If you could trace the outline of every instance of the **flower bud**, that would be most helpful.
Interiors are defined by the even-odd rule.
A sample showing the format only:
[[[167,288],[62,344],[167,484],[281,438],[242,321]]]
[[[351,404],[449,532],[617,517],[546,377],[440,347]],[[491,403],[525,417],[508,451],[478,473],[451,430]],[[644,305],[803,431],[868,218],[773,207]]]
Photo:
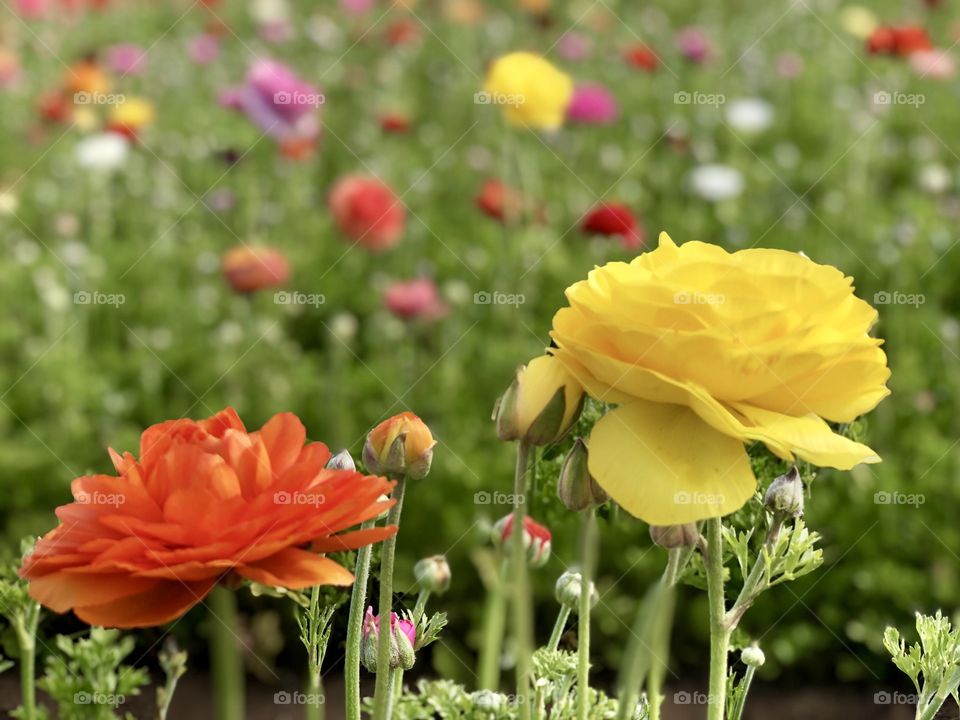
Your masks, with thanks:
[[[696,523],[687,523],[687,524],[663,526],[650,526],[650,537],[655,544],[667,549],[674,549],[682,547],[693,547],[697,545],[700,539],[700,533]]]
[[[575,612],[579,612],[582,589],[582,574],[574,571],[566,571],[558,578],[555,588],[555,597],[559,603]],[[595,606],[599,599],[594,583],[590,581],[590,604],[591,608]]]
[[[752,645],[742,650],[741,655],[741,661],[747,666],[755,668],[761,667],[765,661],[765,656],[762,650],[757,645]]]
[[[399,618],[396,613],[391,613],[390,618],[391,636],[389,665],[391,669],[400,668],[406,670],[412,668],[415,662],[416,627],[408,620]],[[378,652],[379,617],[374,615],[372,607],[368,607],[364,620],[361,644],[361,662],[366,669],[371,672],[377,672]]]
[[[530,566],[534,568],[542,567],[549,559],[551,548],[552,535],[548,529],[528,516],[525,516],[523,522],[523,542],[526,549]],[[513,527],[514,517],[512,513],[499,520],[494,526],[492,538],[495,545],[500,546],[508,543]]]
[[[343,449],[331,457],[326,464],[326,469],[356,471],[356,466],[348,450]]]
[[[582,409],[584,394],[582,387],[558,359],[551,355],[544,355],[519,368],[514,381],[497,403],[492,416],[496,423],[498,437],[502,440],[520,439],[534,445],[546,445],[561,439],[569,430]]]
[[[368,434],[363,453],[364,462],[369,472],[380,474],[405,475],[409,478],[418,479],[425,477],[429,472],[432,460],[433,448],[436,443],[429,429],[419,417],[409,412],[403,412],[380,423]]]
[[[608,497],[589,472],[587,464],[588,458],[588,453],[586,444],[582,438],[578,438],[565,458],[558,481],[557,491],[559,499],[569,510],[580,511],[606,502]]]
[[[441,594],[448,590],[451,580],[451,571],[446,558],[442,555],[436,555],[419,560],[414,567],[414,574],[420,589],[427,592]]]
[[[764,503],[768,510],[775,513],[781,513],[797,517],[802,516],[804,507],[804,485],[797,468],[793,467],[787,474],[777,477],[771,484],[767,490],[764,499]]]

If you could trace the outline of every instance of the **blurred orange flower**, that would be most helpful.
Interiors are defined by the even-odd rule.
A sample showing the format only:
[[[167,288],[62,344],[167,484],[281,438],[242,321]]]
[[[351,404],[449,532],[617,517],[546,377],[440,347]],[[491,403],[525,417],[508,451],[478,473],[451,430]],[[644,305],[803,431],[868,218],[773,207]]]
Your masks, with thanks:
[[[305,428],[293,413],[277,414],[258,431],[249,433],[231,407],[206,420],[177,419],[154,425],[141,435],[139,460],[129,453],[109,452],[119,476],[94,475],[77,478],[72,483],[73,502],[56,510],[61,524],[40,540],[21,568],[31,596],[57,613],[72,610],[86,623],[111,627],[149,627],[172,621],[203,600],[219,581],[243,578],[267,585],[298,589],[320,585],[350,585],[354,576],[334,561],[319,554],[362,547],[394,535],[396,525],[335,534],[382,514],[393,503],[379,499],[393,489],[391,481],[353,471],[324,468],[332,454],[322,442],[305,444]]]

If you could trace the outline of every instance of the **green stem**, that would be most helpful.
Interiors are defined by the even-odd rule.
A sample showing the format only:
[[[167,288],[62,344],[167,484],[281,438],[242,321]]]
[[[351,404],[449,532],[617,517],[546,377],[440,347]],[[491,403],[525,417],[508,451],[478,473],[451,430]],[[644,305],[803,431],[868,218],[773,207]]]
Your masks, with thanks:
[[[533,643],[532,612],[524,536],[524,521],[526,514],[526,498],[528,461],[530,456],[530,446],[522,439],[518,442],[514,489],[513,525],[510,538],[512,547],[513,603],[512,601],[516,658],[516,693],[520,709],[520,720],[530,720],[532,696],[530,690],[530,664]]]
[[[651,628],[655,628],[659,625],[669,625],[672,617],[672,591],[679,573],[693,553],[689,548],[678,548],[669,551],[667,564],[659,583],[638,606],[637,612],[621,673],[617,720],[628,720],[633,717],[639,694],[639,690],[651,665],[651,652],[647,641],[651,634]]]
[[[360,653],[363,619],[366,607],[366,597],[372,549],[370,544],[359,549],[356,560],[355,579],[352,589],[347,632],[345,666],[345,704],[346,720],[361,720],[360,665]],[[361,529],[370,529],[376,524],[375,519],[362,523]]]
[[[743,711],[745,707],[745,701],[751,685],[756,669],[754,666],[748,666],[741,686],[738,690],[737,702],[731,712],[730,720],[741,720]]]
[[[502,646],[506,617],[506,599],[505,588],[509,578],[509,564],[504,557],[501,562],[500,573],[493,587],[489,589],[485,614],[484,631],[479,660],[479,689],[495,690],[499,689]]]
[[[547,646],[548,650],[556,650],[570,614],[571,610],[568,606],[562,605],[557,618]]]
[[[25,617],[20,619],[15,625],[20,654],[20,669],[22,720],[36,720],[35,675],[36,633],[39,617],[39,605],[34,603],[28,609]]]
[[[584,514],[581,543],[581,586],[578,622],[578,663],[577,720],[587,720],[590,659],[590,624],[591,602],[591,585],[597,559],[597,531],[596,510],[590,507]]]
[[[720,518],[711,518],[706,521],[707,550],[706,567],[711,640],[710,659],[710,671],[708,701],[708,720],[723,720],[724,716],[727,679],[727,668],[730,636],[731,632],[725,617],[723,546]]]
[[[236,630],[237,622],[237,611],[236,598],[233,592],[222,585],[217,585],[209,595],[209,605],[211,629],[210,643],[211,657],[211,668],[214,690],[215,720],[233,720],[244,717],[244,673],[241,656],[238,651]]]
[[[394,535],[383,542],[381,554],[377,666],[373,720],[389,720],[391,691],[390,650],[392,639],[391,618],[393,599],[392,595],[395,553],[397,536]],[[393,492],[393,498],[397,501],[388,513],[387,525],[398,525],[402,508],[406,481],[401,475]]]
[[[308,667],[305,714],[306,720],[322,720],[323,714],[323,705],[318,701],[322,692],[322,686],[320,660],[321,649],[314,643],[319,643],[318,633],[323,633],[318,627],[311,626],[310,631],[313,635],[310,640],[315,646],[309,648]],[[319,586],[314,586],[311,591],[309,614],[311,622],[319,616]]]

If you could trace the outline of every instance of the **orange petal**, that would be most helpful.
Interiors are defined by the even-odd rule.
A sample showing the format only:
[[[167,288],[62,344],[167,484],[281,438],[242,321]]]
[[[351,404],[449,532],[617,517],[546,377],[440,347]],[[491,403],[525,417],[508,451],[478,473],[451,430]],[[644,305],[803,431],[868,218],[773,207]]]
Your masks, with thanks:
[[[156,585],[156,581],[145,579],[133,579],[128,574],[72,573],[68,570],[62,570],[31,580],[28,593],[37,601],[56,612],[64,612],[77,606],[99,604],[113,601],[150,590]]]
[[[335,585],[346,586],[353,583],[354,576],[343,567],[329,559],[304,550],[293,548],[288,548],[255,563],[245,564],[237,568],[236,572],[243,577],[262,584],[283,587],[290,589],[301,589],[318,585]]]
[[[89,624],[116,628],[129,628],[150,627],[165,624],[177,619],[195,605],[201,602],[216,584],[216,579],[184,583],[177,581],[152,581],[153,587],[148,591],[110,602],[83,606],[74,608],[74,612],[80,619]]]
[[[295,462],[303,449],[306,439],[306,431],[300,420],[293,413],[280,413],[275,415],[256,433],[262,440],[269,456],[273,472],[280,475]]]
[[[384,527],[368,528],[315,540],[311,547],[312,551],[329,553],[355,549],[380,542],[396,534],[399,526],[392,525]]]

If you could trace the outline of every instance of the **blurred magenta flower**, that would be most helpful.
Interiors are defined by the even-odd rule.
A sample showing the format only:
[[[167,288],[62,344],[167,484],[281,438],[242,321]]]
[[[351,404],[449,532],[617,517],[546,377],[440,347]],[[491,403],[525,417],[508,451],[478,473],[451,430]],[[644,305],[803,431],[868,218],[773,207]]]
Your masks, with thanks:
[[[187,53],[192,62],[201,65],[205,65],[213,62],[218,57],[220,48],[219,40],[216,36],[209,34],[202,34],[189,39],[187,46]]]
[[[238,88],[229,88],[220,94],[220,103],[227,107],[240,110],[258,127],[268,135],[281,140],[298,137],[314,137],[319,130],[314,114],[319,105],[323,103],[324,97],[316,87],[304,81],[289,67],[275,60],[258,60],[250,68],[244,85]]]
[[[611,91],[605,87],[597,84],[587,84],[575,87],[572,99],[567,109],[567,117],[570,121],[588,124],[609,124],[615,121],[619,115],[619,106]]]
[[[49,9],[50,5],[49,0],[16,0],[15,5],[18,14],[22,17],[29,19],[38,19],[44,17]]]
[[[340,0],[340,6],[343,11],[352,15],[360,15],[365,13],[372,9],[375,4],[375,0]]]
[[[138,75],[146,69],[146,51],[141,47],[132,43],[121,43],[108,48],[105,53],[105,64],[112,71],[124,75]]]
[[[436,284],[429,278],[418,278],[410,281],[396,281],[390,284],[386,289],[383,297],[385,305],[390,312],[402,319],[418,319],[433,320],[444,316],[449,309],[440,297]]]
[[[690,26],[681,29],[677,35],[677,46],[681,54],[687,59],[697,63],[705,63],[711,59],[713,55],[713,49],[711,41],[703,30],[697,27]]]

